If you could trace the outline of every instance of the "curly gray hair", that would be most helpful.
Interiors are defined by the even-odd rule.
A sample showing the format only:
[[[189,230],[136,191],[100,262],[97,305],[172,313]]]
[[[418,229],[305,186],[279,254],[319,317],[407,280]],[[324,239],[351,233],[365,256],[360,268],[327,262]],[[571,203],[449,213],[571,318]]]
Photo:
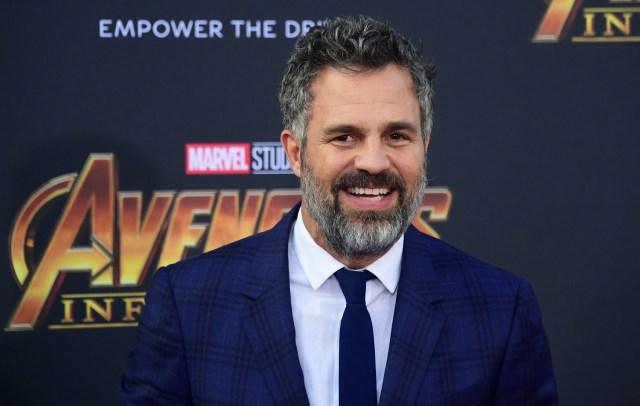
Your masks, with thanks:
[[[304,147],[306,143],[306,130],[312,99],[311,84],[319,72],[326,66],[358,72],[363,72],[379,70],[392,63],[405,67],[412,78],[414,89],[420,105],[422,139],[426,140],[431,131],[433,121],[434,97],[432,82],[436,75],[435,65],[424,61],[420,53],[411,42],[393,29],[388,22],[382,22],[366,16],[340,17],[321,26],[314,27],[305,35],[298,39],[288,63],[281,84],[279,95],[284,127],[292,131]]]

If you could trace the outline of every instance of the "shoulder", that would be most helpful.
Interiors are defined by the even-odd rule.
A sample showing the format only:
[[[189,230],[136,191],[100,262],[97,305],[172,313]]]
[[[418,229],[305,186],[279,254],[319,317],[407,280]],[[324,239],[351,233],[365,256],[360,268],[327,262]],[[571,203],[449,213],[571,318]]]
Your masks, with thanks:
[[[165,267],[166,271],[174,278],[185,273],[197,274],[200,273],[207,273],[214,269],[220,270],[236,264],[250,263],[254,260],[257,253],[262,245],[267,233],[267,232],[253,235],[191,258],[185,259]]]
[[[225,296],[241,294],[247,285],[255,275],[255,264],[261,262],[260,258],[261,252],[267,244],[264,242],[269,240],[269,232],[264,232],[240,240],[200,255],[180,261],[158,269],[151,286],[150,294],[159,289],[169,291],[177,303],[184,301],[191,302],[215,295],[216,292],[221,293]]]
[[[413,267],[404,267],[403,272],[408,269],[411,276],[411,282],[416,284],[433,303],[438,303],[438,307],[449,317],[462,325],[470,326],[476,324],[481,331],[481,325],[486,322],[504,331],[509,331],[511,324],[515,317],[521,317],[521,326],[541,326],[541,317],[539,307],[535,294],[530,284],[523,278],[513,273],[486,263],[460,250],[445,242],[421,233],[413,229],[406,239],[405,248],[408,257],[412,258]]]
[[[533,291],[527,281],[512,273],[486,263],[442,241],[410,228],[405,239],[405,254],[411,266],[403,266],[401,281],[406,269],[411,277],[403,286],[409,291],[418,291],[431,302],[430,314],[439,315],[443,321],[440,340],[444,345],[437,347],[432,358],[432,364],[443,366],[440,370],[449,373],[448,366],[456,365],[459,370],[463,370],[469,382],[483,382],[486,388],[494,388],[490,398],[501,404],[521,404],[524,399],[540,404],[557,404],[553,374],[548,346],[542,322],[541,312]],[[442,388],[442,381],[433,380],[432,384],[436,391]]]
[[[430,275],[432,282],[451,292],[473,292],[480,295],[487,294],[517,295],[521,289],[531,289],[525,279],[511,272],[489,264],[441,240],[422,233],[411,227],[406,234],[404,249],[408,260],[414,262],[419,261]]]

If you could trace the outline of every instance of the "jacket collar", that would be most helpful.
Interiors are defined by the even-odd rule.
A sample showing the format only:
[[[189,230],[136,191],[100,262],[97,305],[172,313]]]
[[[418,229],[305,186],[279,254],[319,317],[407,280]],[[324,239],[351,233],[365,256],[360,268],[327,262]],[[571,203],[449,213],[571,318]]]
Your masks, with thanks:
[[[251,282],[246,284],[244,294],[254,301],[244,310],[243,321],[245,330],[256,357],[257,362],[276,405],[309,405],[303,375],[295,342],[295,332],[291,304],[288,271],[288,244],[291,227],[297,216],[299,205],[291,210],[273,229],[265,234],[260,241],[260,245],[254,257]]]
[[[387,362],[380,401],[380,405],[412,404],[416,402],[419,389],[423,382],[438,339],[444,324],[445,315],[437,308],[437,304],[443,297],[439,288],[438,278],[431,260],[429,239],[411,226],[405,235],[402,265]]]

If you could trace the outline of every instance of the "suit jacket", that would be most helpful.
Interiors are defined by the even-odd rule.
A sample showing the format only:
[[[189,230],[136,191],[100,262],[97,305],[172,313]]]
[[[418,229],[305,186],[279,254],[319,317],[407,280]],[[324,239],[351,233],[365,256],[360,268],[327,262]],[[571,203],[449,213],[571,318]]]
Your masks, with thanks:
[[[303,375],[297,353],[288,278],[288,244],[291,228],[299,210],[294,209],[271,230],[159,270],[147,295],[146,307],[140,319],[137,342],[121,384],[123,405],[170,405],[195,404],[207,405],[308,405]],[[487,265],[438,240],[423,234],[411,227],[405,235],[402,265],[388,357],[379,405],[557,405],[556,391],[549,350],[534,293],[527,282],[514,275]]]

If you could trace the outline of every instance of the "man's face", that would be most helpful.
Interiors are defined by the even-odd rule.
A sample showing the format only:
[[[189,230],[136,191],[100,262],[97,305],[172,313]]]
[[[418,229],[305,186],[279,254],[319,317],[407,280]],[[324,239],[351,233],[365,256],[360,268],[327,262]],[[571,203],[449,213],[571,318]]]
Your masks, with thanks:
[[[392,64],[381,70],[363,73],[356,73],[327,68],[321,71],[312,83],[313,101],[307,127],[307,139],[304,151],[288,151],[295,171],[300,176],[303,199],[302,213],[305,224],[316,241],[323,242],[340,257],[351,258],[382,255],[400,236],[408,226],[422,200],[426,183],[425,154],[427,145],[421,137],[419,104],[412,86],[412,80],[405,69]]]

